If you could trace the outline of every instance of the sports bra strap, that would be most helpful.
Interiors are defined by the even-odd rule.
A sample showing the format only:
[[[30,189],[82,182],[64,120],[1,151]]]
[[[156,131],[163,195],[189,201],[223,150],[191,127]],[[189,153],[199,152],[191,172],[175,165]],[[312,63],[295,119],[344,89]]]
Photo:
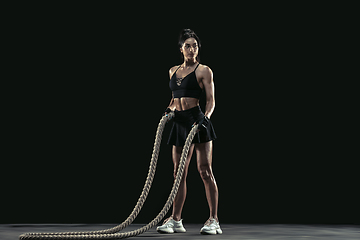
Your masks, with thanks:
[[[181,66],[180,64],[179,66],[174,73],[174,75]]]
[[[194,73],[200,64],[199,62],[198,64],[194,70]]]

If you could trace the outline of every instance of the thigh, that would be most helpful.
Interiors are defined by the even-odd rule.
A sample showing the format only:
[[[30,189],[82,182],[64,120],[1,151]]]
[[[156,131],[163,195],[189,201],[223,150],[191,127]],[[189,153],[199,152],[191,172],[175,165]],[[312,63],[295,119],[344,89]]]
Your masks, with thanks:
[[[203,168],[211,168],[212,162],[213,145],[212,141],[210,141],[208,142],[195,144],[195,148],[197,157],[197,166],[199,170]]]
[[[181,155],[182,153],[183,147],[173,146],[172,152],[172,156],[174,165],[174,171],[176,171],[180,162]],[[194,144],[193,143],[190,147],[186,161],[185,166],[185,170],[187,170],[193,153],[194,148]],[[175,173],[176,175],[176,172]]]

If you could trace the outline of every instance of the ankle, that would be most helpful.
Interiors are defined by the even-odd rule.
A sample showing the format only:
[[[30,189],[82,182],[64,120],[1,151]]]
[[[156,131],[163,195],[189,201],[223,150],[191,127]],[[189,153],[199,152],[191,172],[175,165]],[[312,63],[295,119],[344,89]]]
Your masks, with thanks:
[[[181,220],[181,217],[179,216],[172,216],[173,220],[178,222],[179,221]]]

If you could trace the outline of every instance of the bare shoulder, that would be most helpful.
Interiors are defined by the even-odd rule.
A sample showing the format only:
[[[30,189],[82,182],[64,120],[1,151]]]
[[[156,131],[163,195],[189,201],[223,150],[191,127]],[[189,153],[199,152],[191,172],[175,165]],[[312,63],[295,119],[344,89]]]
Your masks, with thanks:
[[[200,74],[197,74],[203,78],[211,78],[212,80],[213,74],[213,73],[211,69],[211,68],[206,65],[200,64],[197,70],[198,73]]]
[[[179,66],[172,66],[174,67],[170,68],[169,73],[169,77],[171,78],[174,73]]]

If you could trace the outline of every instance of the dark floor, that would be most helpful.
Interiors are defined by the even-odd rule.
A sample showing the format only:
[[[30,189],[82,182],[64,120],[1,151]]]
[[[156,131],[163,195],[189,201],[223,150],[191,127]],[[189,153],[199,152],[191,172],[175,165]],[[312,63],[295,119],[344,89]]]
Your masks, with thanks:
[[[151,229],[147,232],[131,239],[150,239],[154,240],[159,239],[187,239],[191,240],[204,239],[214,239],[218,240],[225,239],[259,240],[288,239],[295,240],[299,239],[350,240],[360,239],[360,225],[308,225],[264,224],[222,224],[221,227],[223,231],[223,235],[202,235],[198,233],[203,224],[183,224],[187,231],[186,233],[170,234],[160,234],[156,232],[155,228]],[[71,231],[82,231],[106,229],[115,226],[107,224],[42,224],[0,224],[0,240],[16,240],[20,234],[27,232],[48,232]],[[144,225],[138,224],[133,224],[124,230],[133,230]]]

